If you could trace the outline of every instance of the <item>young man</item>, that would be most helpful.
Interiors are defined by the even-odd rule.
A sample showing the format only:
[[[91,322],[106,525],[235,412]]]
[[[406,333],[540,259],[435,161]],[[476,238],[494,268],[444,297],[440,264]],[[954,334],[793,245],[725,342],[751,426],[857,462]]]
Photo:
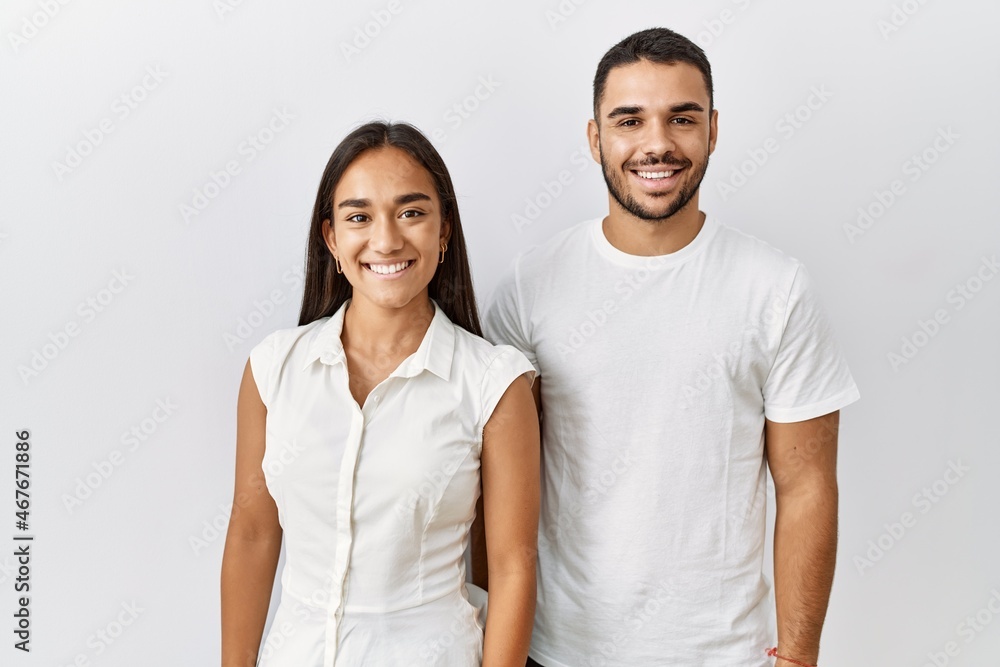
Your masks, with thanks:
[[[542,500],[539,539],[537,609],[529,665],[576,667],[599,665],[721,667],[815,665],[834,570],[837,530],[836,448],[839,410],[860,396],[801,263],[698,210],[699,187],[716,143],[718,112],[714,110],[710,66],[701,48],[671,30],[653,29],[634,34],[613,47],[600,62],[594,81],[594,119],[587,124],[592,155],[601,163],[609,194],[609,215],[567,229],[543,245],[521,254],[496,292],[484,320],[491,341],[515,345],[530,358],[540,375],[534,386],[542,420]],[[766,465],[774,477],[776,510],[774,587],[777,619],[776,630],[762,563],[765,531]],[[777,643],[777,654],[797,663],[765,655]]]

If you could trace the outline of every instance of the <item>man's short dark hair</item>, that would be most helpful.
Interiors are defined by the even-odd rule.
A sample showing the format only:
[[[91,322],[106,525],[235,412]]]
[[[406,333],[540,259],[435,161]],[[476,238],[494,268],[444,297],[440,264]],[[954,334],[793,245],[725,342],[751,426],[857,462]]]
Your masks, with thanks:
[[[651,28],[630,35],[611,48],[603,57],[598,65],[593,84],[594,117],[599,123],[599,107],[602,100],[608,76],[614,68],[631,64],[644,59],[655,63],[664,64],[687,63],[697,67],[703,75],[709,98],[709,113],[711,113],[714,101],[711,68],[707,57],[702,49],[684,36],[665,28]]]

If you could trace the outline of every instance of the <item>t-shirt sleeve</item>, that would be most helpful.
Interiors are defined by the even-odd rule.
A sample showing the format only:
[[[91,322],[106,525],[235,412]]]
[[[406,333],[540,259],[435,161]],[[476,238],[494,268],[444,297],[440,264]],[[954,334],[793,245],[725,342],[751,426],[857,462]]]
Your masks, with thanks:
[[[487,368],[483,380],[481,392],[482,415],[480,423],[485,427],[497,405],[511,383],[522,374],[529,373],[529,380],[533,380],[535,375],[535,368],[520,351],[510,345],[499,345],[495,356]]]
[[[847,365],[846,360],[834,336],[832,327],[818,299],[805,268],[799,265],[791,286],[784,317],[783,328],[776,356],[763,387],[764,410],[766,419],[784,423],[808,420],[838,410],[861,397]]]
[[[496,288],[485,311],[482,324],[485,338],[496,345],[509,345],[518,349],[528,360],[534,368],[536,374],[540,374],[537,358],[529,333],[519,294],[517,264],[516,260]]]
[[[273,332],[262,340],[251,350],[249,358],[252,374],[262,401],[266,407],[270,407],[271,391],[271,379],[277,335]]]

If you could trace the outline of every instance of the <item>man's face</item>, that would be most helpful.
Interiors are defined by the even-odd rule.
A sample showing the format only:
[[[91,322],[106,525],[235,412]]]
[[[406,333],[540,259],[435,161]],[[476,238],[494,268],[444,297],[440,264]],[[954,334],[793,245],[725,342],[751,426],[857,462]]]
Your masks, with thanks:
[[[610,194],[627,213],[644,220],[657,221],[669,218],[680,211],[697,210],[697,193],[708,165],[709,155],[714,151],[717,132],[717,110],[708,115],[709,97],[702,74],[695,66],[686,63],[662,64],[642,60],[632,64],[615,68],[609,73],[599,111],[598,123],[590,120],[588,131],[594,160],[599,160]]]

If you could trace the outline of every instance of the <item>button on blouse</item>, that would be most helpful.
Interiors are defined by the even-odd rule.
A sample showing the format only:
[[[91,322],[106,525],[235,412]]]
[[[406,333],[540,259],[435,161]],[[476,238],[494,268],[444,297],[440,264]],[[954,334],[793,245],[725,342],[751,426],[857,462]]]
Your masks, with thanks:
[[[521,374],[535,372],[525,356],[510,345],[496,346],[452,323],[436,302],[434,316],[417,350],[405,360],[358,405],[349,390],[346,358],[340,338],[347,302],[331,317],[270,334],[250,352],[251,369],[267,411],[263,472],[283,529],[285,556],[280,603],[261,649],[260,667],[333,667],[337,665],[480,665],[482,657],[481,609],[469,601],[464,558],[479,493],[482,430],[509,384]]]

